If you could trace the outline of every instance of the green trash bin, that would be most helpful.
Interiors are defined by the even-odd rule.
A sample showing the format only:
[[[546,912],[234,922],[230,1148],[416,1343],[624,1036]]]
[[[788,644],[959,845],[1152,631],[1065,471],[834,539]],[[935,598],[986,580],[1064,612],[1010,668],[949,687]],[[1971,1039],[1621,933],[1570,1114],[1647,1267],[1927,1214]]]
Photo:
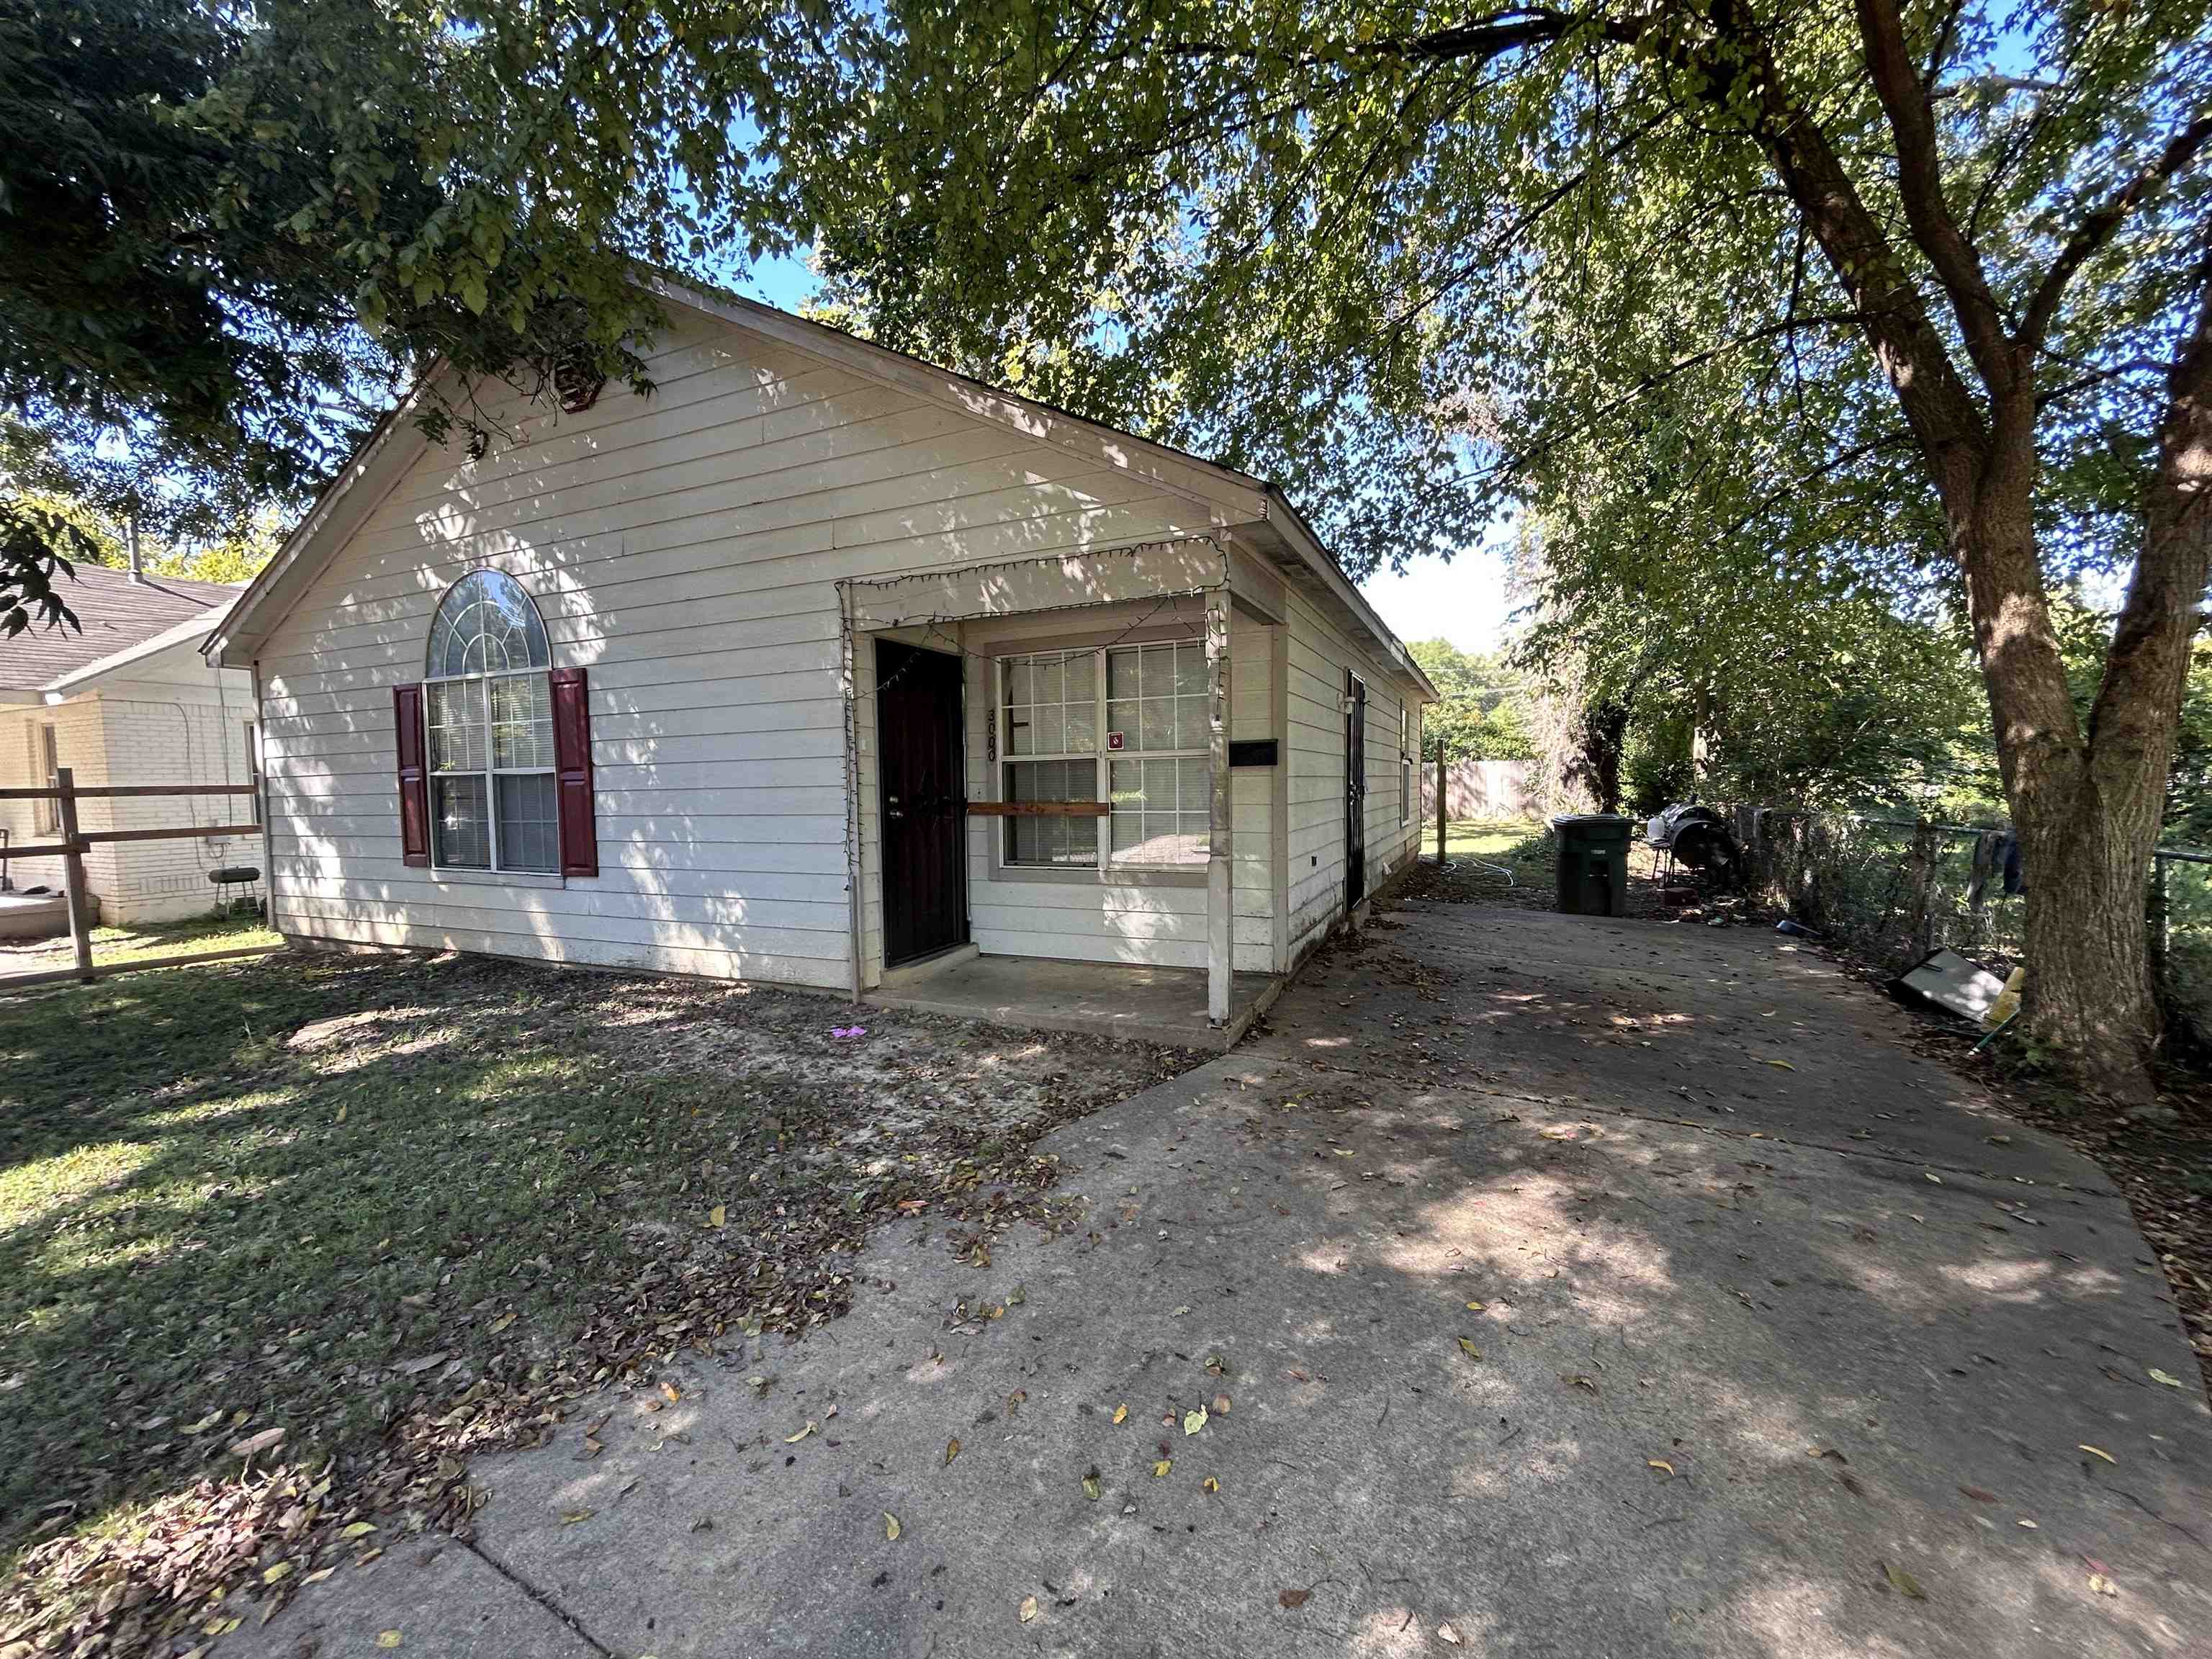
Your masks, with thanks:
[[[1558,842],[1556,876],[1557,908],[1562,914],[1622,915],[1626,910],[1627,852],[1633,826],[1630,818],[1607,814],[1555,816],[1550,822]]]

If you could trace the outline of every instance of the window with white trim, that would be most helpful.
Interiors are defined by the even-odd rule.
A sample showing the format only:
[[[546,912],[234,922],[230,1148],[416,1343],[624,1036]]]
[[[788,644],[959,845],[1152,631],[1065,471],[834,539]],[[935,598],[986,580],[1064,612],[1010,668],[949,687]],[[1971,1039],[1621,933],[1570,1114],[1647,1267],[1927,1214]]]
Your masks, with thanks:
[[[52,790],[58,789],[58,729],[52,722],[40,722],[34,728],[33,769],[42,788]],[[58,799],[52,794],[40,798],[34,804],[34,832],[44,835],[58,834],[60,822]]]
[[[1401,701],[1399,738],[1401,804],[1401,824],[1404,826],[1412,821],[1413,779],[1412,750],[1409,746],[1410,716],[1407,706]]]
[[[457,581],[441,601],[431,629],[423,690],[434,865],[441,868],[553,873],[561,868],[548,640],[536,607],[517,581],[501,573],[480,569]]]
[[[1167,641],[1096,650],[1033,653],[1001,659],[998,701],[1003,793],[1006,801],[1107,801],[1103,843],[1098,817],[1007,817],[1000,861],[1009,866],[1167,868],[1204,865],[1208,856],[1210,776],[1208,674],[1201,642]]]

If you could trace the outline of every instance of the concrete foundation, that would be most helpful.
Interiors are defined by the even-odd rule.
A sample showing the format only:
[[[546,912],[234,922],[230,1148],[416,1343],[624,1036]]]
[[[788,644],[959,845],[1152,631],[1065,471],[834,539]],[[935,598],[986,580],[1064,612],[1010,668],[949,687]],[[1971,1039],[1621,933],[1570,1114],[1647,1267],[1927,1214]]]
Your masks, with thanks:
[[[1029,1029],[1066,1031],[1224,1051],[1238,1041],[1282,988],[1283,980],[1261,973],[1238,973],[1231,977],[1229,1021],[1218,1028],[1208,1024],[1206,970],[955,953],[938,964],[919,964],[863,999],[869,1005],[931,1012]]]

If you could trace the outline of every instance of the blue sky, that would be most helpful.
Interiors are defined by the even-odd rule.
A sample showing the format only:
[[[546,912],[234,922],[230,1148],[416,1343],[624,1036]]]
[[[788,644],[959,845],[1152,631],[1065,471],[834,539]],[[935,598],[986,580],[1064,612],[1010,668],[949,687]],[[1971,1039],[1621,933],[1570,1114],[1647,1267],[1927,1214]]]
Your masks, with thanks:
[[[1506,623],[1505,567],[1501,552],[1492,544],[1470,550],[1448,563],[1434,558],[1418,559],[1402,575],[1382,573],[1360,586],[1387,625],[1408,641],[1443,636],[1465,651],[1481,652],[1497,648]],[[796,310],[814,287],[813,276],[800,258],[765,258],[746,273],[716,273],[718,281],[749,296],[787,310]]]

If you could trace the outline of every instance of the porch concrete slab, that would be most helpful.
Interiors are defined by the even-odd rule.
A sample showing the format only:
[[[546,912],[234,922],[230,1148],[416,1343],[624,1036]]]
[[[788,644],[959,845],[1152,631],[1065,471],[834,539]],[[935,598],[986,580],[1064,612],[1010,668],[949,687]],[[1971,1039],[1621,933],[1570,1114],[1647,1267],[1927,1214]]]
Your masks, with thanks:
[[[1065,1031],[1219,1052],[1234,1046],[1280,989],[1282,981],[1269,974],[1242,973],[1232,975],[1230,1021],[1224,1029],[1211,1028],[1207,1020],[1207,975],[1204,970],[999,956],[970,956],[866,994],[868,1004],[981,1020],[1018,1028]]]
[[[480,1461],[479,1549],[609,1655],[999,1656],[1742,1656],[1742,1659],[2103,1659],[2195,1653],[2212,1623],[2212,1417],[2160,1273],[2120,1200],[1954,1079],[1911,1067],[1870,991],[1779,969],[1749,940],[1675,929],[1632,967],[1692,1018],[1666,1038],[1586,1048],[1575,1025],[1522,1040],[1486,1019],[1506,989],[1474,970],[1518,930],[1536,996],[1586,1001],[1606,954],[1521,912],[1415,915],[1324,959],[1275,1010],[1269,1036],[1051,1135],[1067,1206],[1054,1231],[1017,1225],[979,1260],[927,1215],[879,1228],[854,1266],[855,1306],[831,1326],[678,1370],[679,1396],[611,1397],[533,1451]],[[1769,1012],[1805,1031],[1790,1073],[1808,1101],[1755,1121],[1680,1108],[1679,1062],[1733,1077]],[[1935,1151],[2006,1133],[2049,1183],[1898,1156],[1855,1138],[1908,1103]],[[315,1588],[271,1628],[307,1616]],[[536,1651],[524,1626],[502,1652]]]

